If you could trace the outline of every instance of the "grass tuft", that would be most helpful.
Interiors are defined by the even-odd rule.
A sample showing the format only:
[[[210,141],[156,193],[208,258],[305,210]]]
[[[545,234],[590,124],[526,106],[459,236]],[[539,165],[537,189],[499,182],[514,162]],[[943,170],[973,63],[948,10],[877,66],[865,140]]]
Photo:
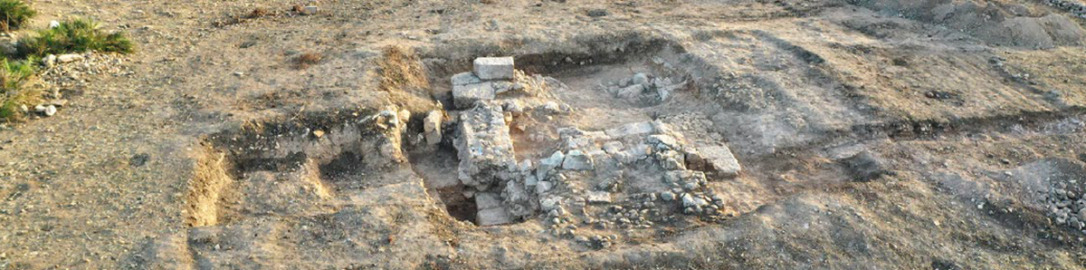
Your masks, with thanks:
[[[0,0],[0,30],[7,31],[19,29],[32,17],[36,15],[35,11],[29,7],[26,3],[21,0]]]
[[[21,61],[13,61],[6,59],[0,59],[0,122],[13,122],[20,121],[24,115],[20,107],[31,103],[37,101],[40,97],[37,91],[31,90],[25,85],[36,73],[37,58],[29,58]]]
[[[37,36],[20,39],[18,43],[18,53],[25,57],[41,57],[52,54],[74,53],[92,51],[130,53],[134,50],[132,42],[120,32],[107,34],[100,31],[98,23],[92,20],[84,19],[75,19],[62,22],[58,27],[37,31]]]

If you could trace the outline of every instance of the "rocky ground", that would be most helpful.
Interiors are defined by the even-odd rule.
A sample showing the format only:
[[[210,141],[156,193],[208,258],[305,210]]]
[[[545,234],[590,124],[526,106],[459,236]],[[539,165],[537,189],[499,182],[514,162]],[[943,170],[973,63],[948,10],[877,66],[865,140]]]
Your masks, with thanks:
[[[842,0],[794,1],[271,1],[255,3],[208,1],[34,1],[36,26],[69,16],[91,17],[130,35],[139,49],[132,55],[89,54],[48,68],[41,77],[47,101],[58,111],[0,129],[0,247],[0,268],[23,269],[194,269],[316,268],[320,269],[695,268],[1077,269],[1086,267],[1086,132],[1086,57],[1083,3],[1075,1],[967,0],[941,1]],[[512,57],[515,71],[498,58],[476,63],[477,57]]]

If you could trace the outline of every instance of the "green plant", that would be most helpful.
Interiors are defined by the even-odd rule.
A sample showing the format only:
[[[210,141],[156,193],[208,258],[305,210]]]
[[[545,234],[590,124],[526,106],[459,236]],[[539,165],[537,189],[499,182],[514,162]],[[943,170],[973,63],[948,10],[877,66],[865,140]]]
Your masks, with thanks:
[[[13,61],[5,59],[0,60],[0,86],[2,86],[3,90],[16,90],[21,88],[25,81],[35,74],[36,70],[34,63],[35,63],[36,58],[31,58],[20,61]]]
[[[38,97],[37,92],[30,90],[25,87],[27,81],[36,74],[35,64],[38,60],[35,58],[29,58],[21,61],[13,61],[6,59],[0,59],[0,122],[11,122],[20,119],[22,115],[19,107],[34,101]]]
[[[120,32],[106,34],[100,31],[98,23],[87,19],[75,19],[62,22],[56,27],[49,29],[37,31],[37,36],[20,39],[18,46],[18,52],[21,56],[30,57],[40,57],[50,54],[59,54],[89,51],[93,50],[107,52],[129,53],[133,51],[133,44]]]
[[[21,0],[0,0],[0,29],[6,31],[18,29],[32,17],[37,13]]]

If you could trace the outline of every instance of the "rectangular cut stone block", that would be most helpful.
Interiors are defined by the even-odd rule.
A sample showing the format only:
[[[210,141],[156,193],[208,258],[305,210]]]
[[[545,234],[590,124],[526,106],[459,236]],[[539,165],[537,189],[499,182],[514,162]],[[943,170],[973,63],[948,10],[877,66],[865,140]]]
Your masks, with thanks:
[[[453,95],[454,106],[459,109],[467,109],[474,105],[478,101],[494,100],[495,96],[495,90],[490,82],[482,82],[480,83],[462,85],[454,85],[452,93]]]
[[[477,212],[476,221],[477,225],[482,226],[500,225],[512,223],[513,218],[503,207],[496,208],[482,209]]]
[[[725,177],[736,177],[741,170],[741,166],[728,147],[721,145],[720,146],[714,145],[712,146],[701,146],[698,149],[707,166],[709,171],[718,176]]]
[[[442,133],[442,122],[445,115],[440,111],[435,110],[428,113],[423,122],[424,133],[427,144],[432,145],[436,145],[441,142]]]
[[[481,226],[507,224],[513,222],[513,217],[502,203],[503,202],[499,194],[487,192],[478,193],[475,198],[477,210],[476,223]]]
[[[514,61],[514,57],[482,57],[474,60],[474,72],[477,77],[483,80],[509,80],[513,79]]]
[[[455,143],[460,161],[458,168],[458,177],[462,183],[480,190],[485,190],[499,181],[510,180],[516,174],[517,166],[512,140],[509,134],[509,128],[504,119],[504,114],[499,106],[480,102],[480,106],[464,111],[460,116],[459,130],[460,134]]]

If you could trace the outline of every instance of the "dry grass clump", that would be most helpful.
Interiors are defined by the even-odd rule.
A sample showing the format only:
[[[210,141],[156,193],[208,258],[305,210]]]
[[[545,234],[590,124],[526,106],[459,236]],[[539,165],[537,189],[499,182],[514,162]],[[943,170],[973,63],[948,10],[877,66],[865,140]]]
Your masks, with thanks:
[[[254,10],[249,13],[245,18],[252,19],[263,17],[271,14],[267,9],[263,8],[255,8]]]
[[[294,65],[296,69],[306,69],[312,65],[315,65],[319,63],[323,60],[323,54],[318,52],[311,52],[307,53],[304,53],[294,58]]]
[[[381,76],[379,89],[390,92],[399,91],[405,91],[414,92],[419,89],[428,88],[431,84],[426,76],[420,60],[413,50],[397,46],[388,46],[383,51],[383,58],[379,60],[378,65]]]
[[[247,13],[243,15],[237,14],[231,15],[224,19],[212,22],[212,26],[220,28],[239,24],[244,23],[250,20],[258,19],[264,17],[273,16],[277,13],[264,8],[260,8],[258,7]]]

